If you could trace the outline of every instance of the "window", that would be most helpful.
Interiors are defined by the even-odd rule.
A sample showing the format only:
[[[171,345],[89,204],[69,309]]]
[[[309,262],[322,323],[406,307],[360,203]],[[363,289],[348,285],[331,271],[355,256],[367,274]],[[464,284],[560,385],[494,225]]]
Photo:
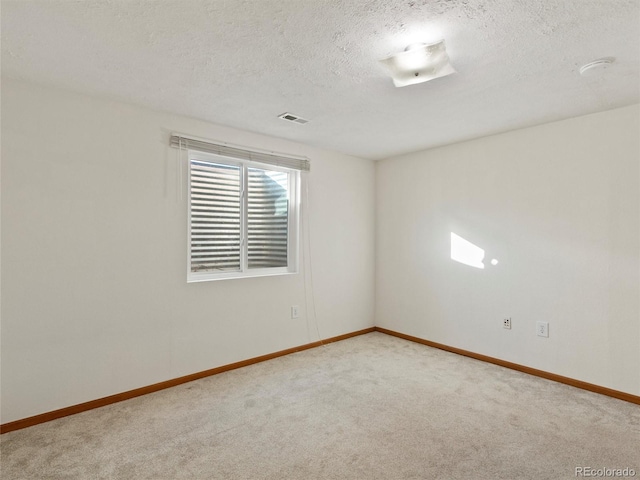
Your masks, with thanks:
[[[233,278],[295,273],[297,268],[300,171],[297,169],[188,149],[189,171],[189,263],[188,282]]]

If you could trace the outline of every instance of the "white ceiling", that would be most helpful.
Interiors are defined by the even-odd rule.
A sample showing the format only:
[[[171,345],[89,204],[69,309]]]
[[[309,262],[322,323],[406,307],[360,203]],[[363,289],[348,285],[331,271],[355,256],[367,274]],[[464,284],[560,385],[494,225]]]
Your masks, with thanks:
[[[640,102],[640,2],[636,0],[136,0],[1,0],[3,75],[107,97],[373,159],[377,159],[517,128]],[[414,86],[395,88],[378,60],[418,42],[430,43],[444,37],[456,74]],[[578,75],[580,65],[604,56],[616,56],[617,62],[600,77],[589,78]],[[276,116],[289,111],[312,121],[305,125],[286,122]]]

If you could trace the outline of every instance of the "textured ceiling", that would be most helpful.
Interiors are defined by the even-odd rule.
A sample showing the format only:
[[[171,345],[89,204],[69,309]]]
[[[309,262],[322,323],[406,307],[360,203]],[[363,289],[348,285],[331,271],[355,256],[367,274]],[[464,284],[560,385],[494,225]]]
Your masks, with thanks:
[[[73,0],[1,1],[3,75],[112,98],[373,159],[377,159],[503,131],[640,102],[640,2],[636,0],[370,0]],[[414,86],[395,88],[378,60],[403,49],[409,43],[436,41],[444,37],[456,74]],[[600,77],[581,77],[578,72],[580,65],[604,56],[616,56],[617,62]],[[304,126],[277,119],[282,112],[291,112],[312,121]]]

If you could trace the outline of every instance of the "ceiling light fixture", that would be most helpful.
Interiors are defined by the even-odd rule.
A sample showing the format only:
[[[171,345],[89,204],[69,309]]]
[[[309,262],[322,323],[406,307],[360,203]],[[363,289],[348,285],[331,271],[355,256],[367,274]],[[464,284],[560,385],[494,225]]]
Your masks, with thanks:
[[[605,57],[600,59],[595,60],[584,65],[580,68],[579,72],[581,76],[593,76],[597,75],[601,73],[608,68],[614,63],[615,59],[614,57]]]
[[[410,45],[402,52],[401,52],[379,61],[388,69],[396,87],[401,87],[424,82],[437,78],[449,75],[456,72],[450,63],[448,55],[446,51],[444,39],[439,42],[427,45],[425,44],[414,44]]]

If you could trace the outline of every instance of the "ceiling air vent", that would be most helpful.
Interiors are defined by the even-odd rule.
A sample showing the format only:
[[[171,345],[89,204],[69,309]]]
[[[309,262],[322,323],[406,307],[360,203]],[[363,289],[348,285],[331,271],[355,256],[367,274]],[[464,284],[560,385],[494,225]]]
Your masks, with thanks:
[[[309,121],[293,114],[289,113],[284,113],[280,115],[279,114],[278,118],[296,123],[301,124],[305,124],[309,122]]]

